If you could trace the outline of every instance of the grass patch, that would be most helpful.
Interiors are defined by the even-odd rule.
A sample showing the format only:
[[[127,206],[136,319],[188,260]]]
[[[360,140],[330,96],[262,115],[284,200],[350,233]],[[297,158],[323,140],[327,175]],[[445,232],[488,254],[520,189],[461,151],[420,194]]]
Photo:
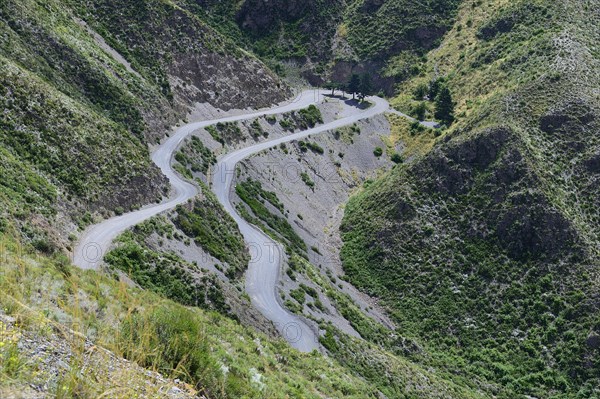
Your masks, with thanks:
[[[240,277],[246,269],[250,258],[243,238],[234,220],[225,211],[209,188],[203,185],[203,198],[194,200],[192,209],[188,210],[184,205],[176,208],[175,224],[188,236],[212,256],[230,266],[227,275],[232,278]]]
[[[285,240],[286,244],[294,250],[306,253],[307,247],[303,240],[297,235],[287,220],[270,212],[265,205],[265,200],[283,213],[283,206],[274,193],[268,192],[264,190],[259,182],[251,180],[247,180],[236,185],[236,193],[240,198],[250,209],[257,218],[266,224],[259,224],[264,230],[267,226],[272,230],[271,235],[275,232]],[[241,215],[246,218],[250,216],[247,211]],[[254,223],[252,217],[247,221]]]
[[[216,158],[213,152],[205,146],[197,136],[191,136],[190,141],[187,141],[180,151],[177,152],[174,159],[187,169],[188,169],[195,173],[200,173],[207,175],[210,167],[216,164]]]

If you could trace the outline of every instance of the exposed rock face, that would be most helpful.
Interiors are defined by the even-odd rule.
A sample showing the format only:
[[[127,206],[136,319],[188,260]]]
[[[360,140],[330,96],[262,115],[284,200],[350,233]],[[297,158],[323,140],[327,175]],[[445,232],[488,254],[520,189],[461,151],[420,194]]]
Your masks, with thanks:
[[[95,12],[96,24],[100,24],[108,37],[119,42],[122,47],[135,50],[130,53],[144,76],[158,80],[164,95],[173,101],[168,105],[175,108],[177,116],[184,116],[195,103],[208,103],[215,107],[225,109],[253,107],[260,108],[280,102],[288,97],[291,92],[265,65],[233,44],[187,10],[165,4],[151,2],[141,9],[137,2],[129,0],[123,6],[130,12],[118,13],[110,2],[103,0],[95,0],[90,8]],[[151,126],[161,130],[147,132],[154,137],[164,135],[164,127],[155,122]],[[167,123],[174,123],[172,118]]]
[[[481,198],[481,212],[468,213],[474,227],[469,230],[470,237],[481,239],[496,237],[499,245],[515,259],[554,258],[566,249],[573,250],[576,246],[577,236],[570,222],[550,203],[542,192],[537,190],[526,190],[527,187],[535,187],[540,184],[529,169],[518,149],[518,138],[508,129],[500,127],[486,130],[471,138],[436,149],[412,171],[414,181],[420,182],[421,187],[430,197],[446,200],[463,196]],[[400,196],[393,201],[389,216],[399,223],[415,223],[420,217],[414,206]],[[379,239],[385,243],[388,236],[385,229]],[[479,192],[484,186],[486,191]],[[393,237],[392,228],[389,237]]]
[[[334,1],[322,1],[244,0],[235,14],[235,19],[243,34],[247,34],[249,40],[260,43],[256,46],[260,55],[280,61],[289,61],[299,64],[303,77],[313,84],[320,84],[325,81],[346,82],[353,72],[372,74],[375,88],[389,94],[393,94],[393,85],[407,76],[392,76],[384,70],[391,58],[403,53],[421,54],[423,50],[431,49],[449,28],[458,1],[442,0],[433,4],[424,4],[398,0],[368,0],[356,2]]]
[[[594,122],[596,118],[590,105],[582,100],[570,102],[562,104],[546,113],[540,120],[540,129],[544,132],[550,134],[570,135],[574,136],[586,131],[590,127],[592,122]]]
[[[504,128],[495,128],[483,132],[472,139],[464,141],[458,144],[449,146],[444,149],[438,148],[421,164],[416,167],[416,174],[424,179],[426,190],[430,193],[440,193],[446,195],[453,195],[467,192],[471,187],[476,173],[481,171],[497,160],[498,154],[509,138],[510,132]]]
[[[600,336],[595,334],[591,334],[586,341],[587,345],[591,348],[593,349],[597,349],[600,348]]]
[[[256,59],[247,56],[240,58],[234,58],[220,53],[210,53],[206,54],[177,54],[169,67],[169,74],[175,83],[174,92],[178,101],[184,106],[196,103],[208,103],[224,110],[252,108],[260,108],[277,103],[288,97],[291,93],[290,89],[284,85],[261,63]]]
[[[314,0],[302,1],[276,0],[245,0],[237,16],[237,20],[241,27],[256,33],[260,31],[268,31],[277,28],[279,21],[291,22],[307,15],[310,11],[314,11],[316,2]]]
[[[365,12],[371,13],[376,11],[384,4],[384,0],[365,0],[361,7],[361,9]]]
[[[496,220],[495,230],[500,243],[508,252],[511,257],[524,260],[531,257],[535,258],[543,256],[550,258],[555,258],[564,250],[572,250],[576,239],[576,234],[569,221],[548,203],[547,199],[539,193],[521,193],[508,197],[505,209]]]
[[[348,82],[352,74],[363,74],[365,73],[370,75],[374,86],[382,90],[387,95],[393,95],[396,81],[393,77],[383,77],[380,72],[383,65],[381,62],[371,61],[360,62],[346,61],[337,61],[332,68],[330,76],[330,80],[334,82]]]

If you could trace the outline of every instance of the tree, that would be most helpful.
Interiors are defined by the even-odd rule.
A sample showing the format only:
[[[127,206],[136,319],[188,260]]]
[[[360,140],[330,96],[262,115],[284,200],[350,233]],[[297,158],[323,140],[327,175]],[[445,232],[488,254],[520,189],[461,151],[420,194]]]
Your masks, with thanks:
[[[340,85],[334,82],[329,82],[324,85],[324,87],[327,89],[332,89],[331,96],[334,96],[335,92],[335,88],[336,90],[339,86]]]
[[[403,162],[403,159],[401,155],[397,153],[394,153],[391,157],[392,162],[398,164]]]
[[[439,93],[440,89],[444,86],[445,80],[444,78],[439,78],[433,81],[432,81],[429,87],[429,91],[428,96],[430,101],[434,101]]]
[[[450,90],[445,85],[441,87],[437,96],[435,99],[435,118],[443,122],[449,127],[454,121],[454,104]]]
[[[424,121],[427,110],[427,107],[425,102],[419,102],[413,109],[412,113],[415,118],[420,121]]]
[[[418,101],[419,101],[423,100],[426,95],[428,94],[429,90],[429,88],[427,84],[423,83],[421,83],[414,89],[413,94],[413,98]]]
[[[357,74],[352,74],[347,87],[348,92],[352,93],[353,99],[354,101],[355,97],[355,94],[359,92],[360,90],[361,83],[361,79],[359,75]]]
[[[373,89],[372,86],[371,77],[369,74],[365,73],[361,75],[360,80],[359,89],[361,100],[364,100],[365,97],[371,94]]]

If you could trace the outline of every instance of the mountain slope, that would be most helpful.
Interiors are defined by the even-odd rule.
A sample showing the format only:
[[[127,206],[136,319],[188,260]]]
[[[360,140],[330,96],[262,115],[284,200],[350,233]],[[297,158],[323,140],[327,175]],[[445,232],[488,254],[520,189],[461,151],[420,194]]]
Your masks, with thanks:
[[[200,2],[199,12],[207,17],[217,29],[235,38],[242,45],[250,49],[271,64],[282,74],[289,72],[290,64],[300,69],[302,76],[314,84],[321,84],[328,79],[338,82],[346,82],[352,73],[370,73],[378,90],[382,89],[390,96],[394,91],[394,84],[419,72],[424,52],[433,48],[453,22],[460,0],[426,1],[414,2],[403,0],[345,0],[274,1],[254,0],[218,2],[206,0]]]
[[[149,397],[165,397],[169,385],[177,387],[168,391],[168,397],[192,397],[188,392],[197,392],[202,398],[381,398],[379,390],[337,362],[316,352],[305,354],[295,351],[282,339],[272,339],[219,314],[194,307],[184,307],[147,290],[131,287],[126,283],[92,271],[84,271],[71,267],[67,258],[61,255],[49,257],[35,252],[33,248],[14,240],[12,227],[7,225],[7,233],[0,233],[3,255],[0,260],[3,272],[0,276],[0,382],[0,393],[9,397],[18,393],[19,397],[100,397],[104,395],[112,398]],[[405,360],[395,361],[394,368],[387,377],[394,382],[390,389],[401,389],[395,397],[480,398],[480,394],[449,383],[432,373]],[[185,392],[176,389],[184,383],[188,386]]]
[[[153,144],[199,101],[223,108],[270,105],[285,98],[290,93],[265,66],[213,30],[193,14],[169,1],[131,2],[117,7],[109,2],[73,2],[65,0],[37,1],[3,1],[0,7],[0,89],[4,112],[0,115],[3,169],[1,192],[7,205],[2,217],[19,219],[27,236],[46,250],[66,245],[66,237],[78,227],[85,227],[95,217],[104,216],[116,209],[129,209],[160,199],[167,189],[166,180],[149,161],[148,144]],[[23,165],[22,170],[11,167],[17,162]]]
[[[394,104],[405,107],[417,86],[444,75],[457,102],[458,123],[440,139],[430,152],[396,169],[350,201],[342,228],[345,245],[342,253],[346,272],[355,285],[385,300],[401,330],[440,355],[438,366],[480,377],[497,385],[498,392],[509,397],[522,393],[539,397],[592,397],[600,368],[598,338],[600,334],[598,268],[597,203],[599,106],[598,91],[599,55],[595,46],[600,10],[597,4],[570,1],[552,4],[529,0],[516,2],[488,1],[462,5],[457,22],[436,51],[428,55],[428,75],[408,81]]]

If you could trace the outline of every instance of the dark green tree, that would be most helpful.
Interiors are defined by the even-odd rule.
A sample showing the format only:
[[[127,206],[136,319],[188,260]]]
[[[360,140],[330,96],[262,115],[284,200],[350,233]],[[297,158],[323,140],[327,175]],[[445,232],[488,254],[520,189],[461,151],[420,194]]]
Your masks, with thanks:
[[[429,91],[428,96],[430,101],[434,101],[439,93],[440,89],[444,86],[445,80],[444,78],[439,78],[433,81],[432,81],[429,87]]]
[[[423,83],[421,84],[420,84],[414,89],[413,94],[413,98],[418,101],[419,101],[423,100],[426,95],[428,95],[429,89],[428,85],[424,83]]]
[[[451,93],[447,86],[445,85],[441,87],[437,96],[435,99],[435,118],[441,121],[449,127],[454,121],[454,104]]]
[[[359,92],[360,92],[361,80],[360,76],[357,74],[352,74],[352,75],[348,83],[347,88],[348,92],[352,93],[353,99],[354,101],[355,97],[355,94]]]
[[[327,82],[324,86],[324,88],[329,89],[332,91],[331,94],[331,96],[334,96],[335,93],[335,89],[337,89],[339,85],[337,83],[331,82]]]
[[[360,78],[359,91],[361,100],[364,100],[365,97],[371,94],[373,89],[370,75],[366,73],[363,73]]]
[[[412,114],[417,120],[422,121],[426,118],[425,117],[427,111],[427,107],[425,102],[420,102],[415,106],[412,111]]]

